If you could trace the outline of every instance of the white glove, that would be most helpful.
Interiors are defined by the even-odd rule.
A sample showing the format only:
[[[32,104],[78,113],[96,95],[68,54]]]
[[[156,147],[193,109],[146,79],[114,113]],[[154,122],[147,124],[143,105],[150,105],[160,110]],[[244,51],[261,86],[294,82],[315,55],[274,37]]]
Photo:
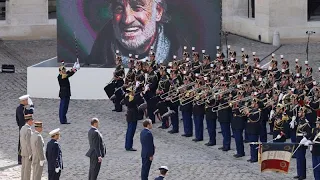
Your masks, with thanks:
[[[279,133],[275,139],[276,140],[281,138],[282,137]]]
[[[294,122],[296,120],[296,116],[293,116],[292,119]]]
[[[76,69],[77,63],[76,61],[73,66],[73,69]]]
[[[39,162],[41,163],[39,163],[41,167],[44,165],[45,160],[41,161]]]
[[[75,69],[79,70],[80,68],[80,64],[78,62],[75,67]]]
[[[55,172],[58,173],[59,173],[60,169],[60,167],[56,168],[55,167]]]
[[[148,83],[145,87],[144,94],[148,91],[149,87],[149,85]]]
[[[308,140],[303,144],[306,146],[308,146],[312,144],[312,141]]]
[[[28,99],[28,105],[31,105],[29,106],[33,105],[33,103],[31,99],[29,97]]]
[[[276,111],[272,110],[271,109],[269,118],[270,120],[273,116],[275,112]]]
[[[280,93],[278,100],[279,103],[282,99],[284,95],[283,93]]]
[[[32,156],[33,155],[29,155],[29,160],[31,160]]]
[[[140,82],[138,81],[136,81],[136,86],[134,87],[138,88],[140,84]]]
[[[294,129],[295,123],[296,122],[292,119],[290,123],[288,124],[290,124],[290,128],[293,129]]]
[[[308,139],[305,137],[303,137],[303,138],[300,142],[299,144],[304,145],[307,143]]]

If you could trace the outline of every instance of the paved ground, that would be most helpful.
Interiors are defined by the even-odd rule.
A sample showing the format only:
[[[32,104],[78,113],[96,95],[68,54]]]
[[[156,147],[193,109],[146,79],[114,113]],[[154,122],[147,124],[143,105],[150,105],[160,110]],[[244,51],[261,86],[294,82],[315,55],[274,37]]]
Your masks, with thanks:
[[[62,131],[62,137],[60,143],[62,147],[65,168],[61,176],[61,180],[80,180],[87,179],[87,173],[89,164],[88,159],[84,156],[88,148],[87,132],[89,128],[89,120],[93,117],[98,117],[101,121],[101,131],[104,136],[107,147],[107,157],[104,157],[99,179],[114,180],[138,180],[140,175],[140,152],[125,152],[124,147],[124,140],[126,125],[123,113],[111,113],[112,103],[105,101],[97,101],[71,100],[68,115],[71,125],[60,125],[58,121],[58,100],[44,99],[33,99],[36,108],[35,113],[35,119],[45,122],[43,135],[46,143],[49,139],[48,132],[53,129],[60,127]],[[221,134],[218,134],[217,146],[207,148],[204,144],[209,139],[205,132],[205,141],[198,143],[192,142],[190,138],[186,138],[179,135],[172,135],[163,130],[154,127],[153,131],[155,139],[156,151],[155,159],[152,165],[150,173],[150,180],[158,175],[157,168],[162,165],[166,165],[170,168],[168,179],[177,180],[181,179],[188,180],[206,180],[221,179],[225,180],[252,179],[266,180],[279,179],[291,179],[296,174],[295,159],[292,160],[289,174],[283,174],[270,172],[266,173],[260,173],[258,164],[247,163],[248,156],[238,160],[231,157],[235,152],[235,144],[232,140],[232,150],[228,152],[218,150],[222,143]],[[20,175],[20,166],[16,165],[17,154],[18,128],[15,122],[15,109],[18,104],[18,97],[26,93],[26,67],[52,57],[56,56],[56,40],[46,40],[44,41],[12,41],[0,42],[0,64],[9,63],[16,65],[17,73],[13,74],[0,74],[0,110],[0,125],[2,138],[0,138],[0,179],[6,180],[19,179]],[[239,51],[243,47],[249,52],[255,51],[259,57],[264,58],[277,49],[273,46],[245,39],[234,35],[229,35],[229,44]],[[299,58],[302,64],[306,57],[304,44],[292,44],[283,46],[275,53],[278,55],[282,54],[294,64],[294,58]],[[312,67],[320,67],[320,43],[312,43],[310,47],[309,62]],[[134,140],[134,147],[140,150],[139,135],[142,126],[140,121]],[[310,153],[308,152],[307,164],[308,168],[308,179],[312,179]],[[249,155],[249,146],[245,145],[246,154]],[[266,58],[262,64],[268,62],[270,58]],[[315,76],[319,78],[319,72],[314,72]],[[43,180],[47,174],[45,169]]]

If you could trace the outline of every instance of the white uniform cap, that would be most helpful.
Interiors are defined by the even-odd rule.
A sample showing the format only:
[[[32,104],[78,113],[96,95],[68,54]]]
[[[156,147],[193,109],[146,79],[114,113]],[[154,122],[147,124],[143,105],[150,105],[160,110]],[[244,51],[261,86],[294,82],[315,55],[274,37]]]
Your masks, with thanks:
[[[138,60],[139,55],[135,55],[135,59],[136,57]]]
[[[256,52],[251,53],[255,56],[256,54]]]
[[[173,59],[176,59],[178,57],[175,55],[174,54]]]
[[[195,47],[192,47],[192,51],[196,50],[195,49]]]
[[[158,169],[161,170],[163,170],[161,169],[168,171],[169,171],[168,167],[166,166],[162,166]]]
[[[219,50],[221,48],[218,46],[216,46],[216,49]]]
[[[241,51],[244,51],[244,48],[241,48]]]
[[[282,55],[280,55],[280,58],[283,59],[285,57]]]
[[[132,57],[132,54],[129,54],[129,57]]]
[[[20,97],[19,96],[19,100],[26,100],[31,96],[29,95],[24,95]]]
[[[202,50],[202,53],[205,54],[205,50]]]
[[[155,47],[151,46],[150,49],[153,50],[154,48]]]
[[[295,62],[298,62],[299,60],[300,59],[295,59]]]
[[[187,46],[184,46],[184,50],[188,49],[187,48]]]
[[[119,52],[119,50],[116,50],[116,54],[120,53]]]
[[[231,45],[227,45],[228,49],[232,48],[231,47]]]
[[[56,128],[58,129],[55,129],[50,132],[49,133],[50,136],[52,136],[60,133],[60,128]]]

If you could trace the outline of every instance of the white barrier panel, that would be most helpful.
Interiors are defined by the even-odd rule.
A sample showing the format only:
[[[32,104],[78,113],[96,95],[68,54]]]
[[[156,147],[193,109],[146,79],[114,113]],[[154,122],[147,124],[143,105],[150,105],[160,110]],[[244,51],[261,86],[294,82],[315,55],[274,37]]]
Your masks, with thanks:
[[[108,98],[104,90],[104,88],[108,82],[109,83],[113,76],[114,68],[87,68],[83,67],[73,75],[73,76],[69,78],[71,87],[71,99],[86,99],[91,100],[104,99],[108,99]],[[31,97],[38,98],[51,98],[55,99],[59,98],[59,86],[57,78],[58,74],[59,74],[58,67],[37,67],[33,66],[27,68],[27,92]],[[126,73],[128,70],[126,68]]]

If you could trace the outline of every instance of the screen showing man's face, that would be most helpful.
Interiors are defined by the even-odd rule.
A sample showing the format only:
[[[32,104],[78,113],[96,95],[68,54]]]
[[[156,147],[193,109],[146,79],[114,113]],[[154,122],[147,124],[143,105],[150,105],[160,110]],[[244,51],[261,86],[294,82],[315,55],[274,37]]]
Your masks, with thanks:
[[[162,12],[161,8],[157,8],[157,4],[155,0],[116,0],[112,7],[113,11],[113,26],[116,38],[122,46],[130,50],[134,50],[142,47],[150,42],[154,36],[156,32],[156,22],[160,20]]]

